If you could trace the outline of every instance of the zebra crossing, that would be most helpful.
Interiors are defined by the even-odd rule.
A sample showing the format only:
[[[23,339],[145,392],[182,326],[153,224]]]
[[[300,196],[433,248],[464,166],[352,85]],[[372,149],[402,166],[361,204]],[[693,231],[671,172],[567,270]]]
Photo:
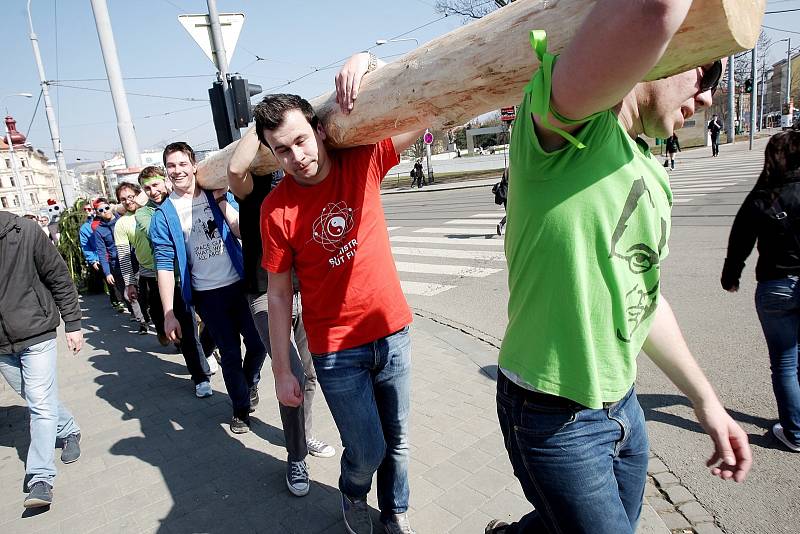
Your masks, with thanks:
[[[706,196],[737,186],[736,190],[749,189],[755,181],[759,174],[763,165],[763,148],[760,157],[754,157],[751,153],[736,146],[737,150],[727,150],[723,145],[720,157],[712,159],[708,157],[711,149],[700,149],[690,152],[685,157],[677,156],[676,161],[676,169],[669,171],[670,183],[673,194],[673,205],[687,204],[701,199]]]
[[[496,235],[496,226],[504,215],[503,210],[476,214],[467,219],[455,219],[443,222],[443,226],[415,228],[389,227],[391,247],[404,294],[431,297],[456,288],[459,281],[467,279],[477,279],[498,275],[505,270],[505,256],[503,250],[503,237]]]

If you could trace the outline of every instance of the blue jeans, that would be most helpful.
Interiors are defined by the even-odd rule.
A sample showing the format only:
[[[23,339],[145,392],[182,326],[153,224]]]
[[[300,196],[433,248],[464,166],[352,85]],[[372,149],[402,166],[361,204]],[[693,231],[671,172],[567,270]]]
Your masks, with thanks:
[[[377,497],[382,519],[386,519],[392,514],[404,513],[408,510],[409,489],[407,472],[409,455],[408,434],[408,418],[410,410],[411,344],[408,325],[402,330],[367,344],[335,352],[314,356],[314,364],[319,382],[340,434],[344,448],[341,460],[340,490],[350,498],[364,498],[370,490],[373,475],[377,470]]]
[[[589,409],[567,399],[528,391],[513,383],[500,370],[497,383],[497,410],[506,448],[515,473],[528,500],[536,508],[506,530],[506,534],[531,533],[574,534],[633,534],[636,530],[642,507],[648,460],[648,442],[643,412],[632,388],[623,399],[602,409]]]
[[[30,443],[26,463],[26,473],[30,476],[29,487],[40,480],[53,486],[56,474],[54,448],[56,440],[81,431],[70,412],[65,409],[58,400],[57,375],[56,359],[57,355],[57,341],[52,339],[34,345],[20,352],[8,354],[0,354],[0,372],[12,388],[26,400],[30,413]]]
[[[261,340],[252,317],[242,281],[220,288],[202,291],[193,291],[193,297],[197,311],[220,351],[223,378],[232,403],[234,415],[242,419],[248,419],[250,406],[249,389],[259,383],[261,369],[266,356],[266,350]],[[241,349],[242,338],[246,349],[243,360]]]
[[[758,282],[755,294],[755,302],[757,311],[767,343],[769,354],[773,389],[778,409],[779,419],[787,438],[794,443],[800,445],[800,391],[798,353],[798,329],[800,325],[800,286],[797,275],[781,279]]]

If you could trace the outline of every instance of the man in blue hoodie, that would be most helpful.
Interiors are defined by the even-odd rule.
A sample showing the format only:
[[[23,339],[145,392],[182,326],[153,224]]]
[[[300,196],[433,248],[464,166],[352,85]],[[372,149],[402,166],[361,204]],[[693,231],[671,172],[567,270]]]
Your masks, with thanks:
[[[100,289],[104,283],[96,250],[96,245],[94,235],[94,226],[100,223],[96,219],[96,215],[94,207],[91,201],[87,201],[83,206],[83,210],[86,216],[86,220],[81,226],[79,232],[79,240],[82,252],[88,266],[89,266],[90,288]],[[111,305],[116,309],[121,309],[122,304],[118,300],[115,292],[112,287],[108,286],[108,292]]]
[[[177,142],[164,148],[163,159],[167,173],[173,184],[173,192],[156,210],[151,220],[150,233],[156,263],[159,291],[165,315],[165,331],[172,340],[181,338],[181,327],[174,310],[175,267],[179,270],[181,293],[186,308],[194,306],[216,343],[221,355],[223,376],[233,407],[233,415],[230,425],[232,433],[249,432],[249,414],[258,402],[257,386],[266,351],[253,321],[245,291],[242,249],[234,234],[239,230],[228,226],[221,210],[239,209],[231,193],[203,191],[195,182],[196,161],[193,149],[187,143]],[[241,353],[241,337],[246,347],[244,360]]]
[[[119,217],[106,199],[101,197],[94,201],[96,212],[100,221],[94,232],[95,248],[99,263],[106,281],[109,287],[109,292],[115,292],[118,300],[125,303],[139,324],[138,334],[148,334],[147,320],[144,316],[138,301],[126,301],[123,293],[124,285],[123,277],[121,272],[113,234],[116,223]]]

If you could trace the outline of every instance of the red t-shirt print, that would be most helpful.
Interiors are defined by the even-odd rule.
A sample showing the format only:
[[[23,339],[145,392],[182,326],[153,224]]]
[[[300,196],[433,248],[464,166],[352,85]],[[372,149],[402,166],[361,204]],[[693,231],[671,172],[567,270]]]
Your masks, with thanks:
[[[274,274],[294,268],[299,279],[303,302],[303,316],[310,352],[317,354],[343,350],[368,343],[402,329],[411,322],[412,316],[402,291],[392,255],[380,195],[380,184],[388,170],[399,162],[391,138],[375,144],[330,152],[331,171],[324,181],[312,186],[300,186],[290,175],[286,176],[264,201],[261,212],[261,231],[263,243],[263,267]]]

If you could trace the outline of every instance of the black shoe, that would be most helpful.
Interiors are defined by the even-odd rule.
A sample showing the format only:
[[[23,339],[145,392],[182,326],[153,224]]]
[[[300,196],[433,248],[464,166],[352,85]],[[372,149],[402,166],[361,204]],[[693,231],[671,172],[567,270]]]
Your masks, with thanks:
[[[143,323],[139,323],[138,334],[141,335],[147,335],[149,332],[147,325]]]
[[[33,484],[30,488],[30,493],[25,499],[23,505],[26,508],[32,508],[45,507],[51,505],[53,496],[52,495],[52,487],[47,483],[43,481],[40,481]]]
[[[253,385],[249,390],[250,409],[250,413],[254,412],[259,403],[260,399],[259,398],[258,389],[257,385]]]
[[[497,519],[493,519],[485,528],[485,534],[502,534],[506,529],[509,525],[505,522]]]
[[[230,431],[236,434],[241,434],[249,432],[250,428],[250,424],[249,417],[245,416],[244,418],[233,416],[230,423]]]
[[[72,463],[78,460],[81,454],[80,445],[81,434],[79,432],[68,435],[64,438],[62,447],[61,460],[64,464]]]

